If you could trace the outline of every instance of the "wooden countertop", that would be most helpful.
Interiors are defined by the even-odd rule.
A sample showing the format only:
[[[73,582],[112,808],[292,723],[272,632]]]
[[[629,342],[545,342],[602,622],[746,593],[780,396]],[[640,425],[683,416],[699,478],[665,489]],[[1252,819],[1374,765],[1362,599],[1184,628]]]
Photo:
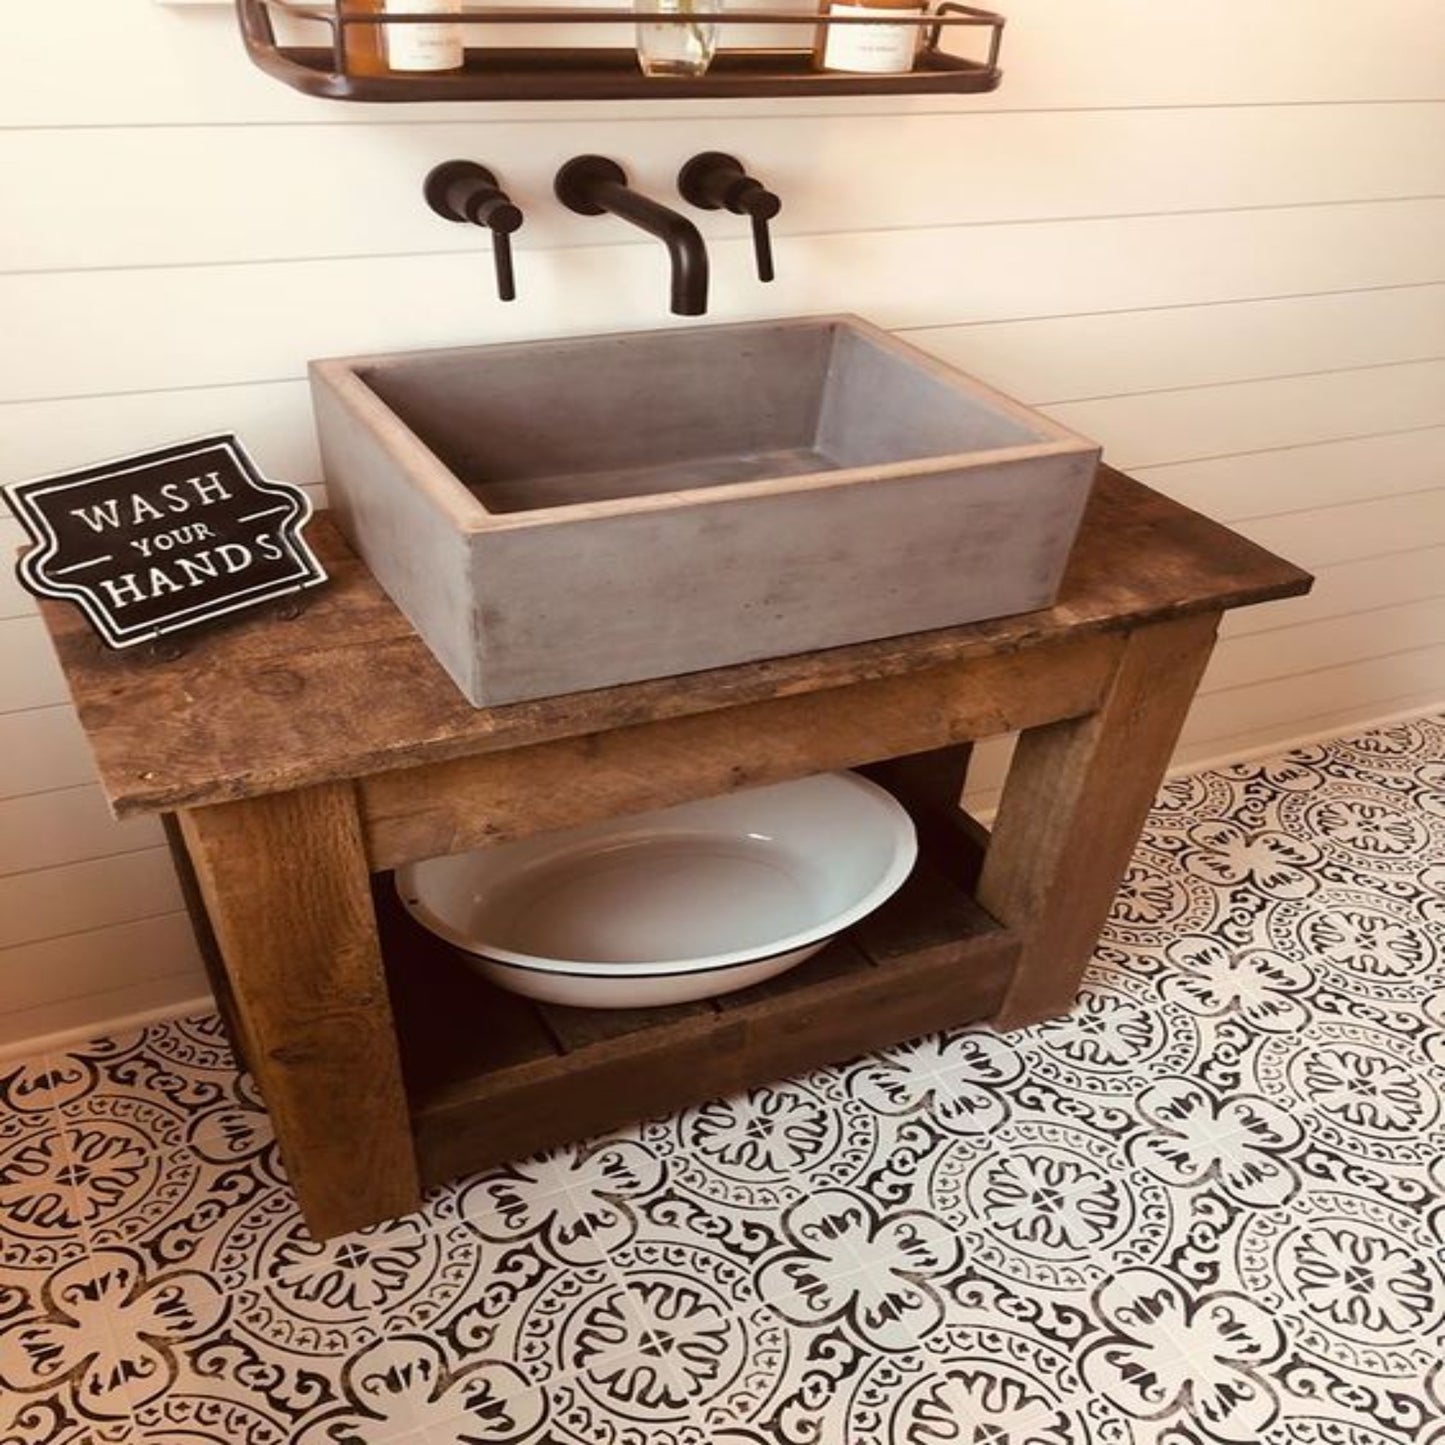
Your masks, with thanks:
[[[322,513],[307,532],[332,581],[318,590],[205,630],[118,653],[104,648],[74,606],[46,600],[41,605],[112,808],[118,817],[196,806],[817,690],[919,669],[971,655],[986,656],[1189,614],[1238,607],[1308,592],[1310,575],[1213,521],[1104,466],[1090,503],[1058,603],[1048,610],[818,652],[490,709],[473,709]]]

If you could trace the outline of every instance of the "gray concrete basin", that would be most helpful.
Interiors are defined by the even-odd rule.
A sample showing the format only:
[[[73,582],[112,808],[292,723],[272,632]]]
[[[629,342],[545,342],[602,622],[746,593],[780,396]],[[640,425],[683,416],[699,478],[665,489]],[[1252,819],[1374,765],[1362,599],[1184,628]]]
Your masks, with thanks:
[[[1097,445],[854,317],[821,317],[313,361],[309,370],[331,505],[345,534],[472,703],[489,706],[858,642],[1045,607],[1054,599],[1099,457]]]

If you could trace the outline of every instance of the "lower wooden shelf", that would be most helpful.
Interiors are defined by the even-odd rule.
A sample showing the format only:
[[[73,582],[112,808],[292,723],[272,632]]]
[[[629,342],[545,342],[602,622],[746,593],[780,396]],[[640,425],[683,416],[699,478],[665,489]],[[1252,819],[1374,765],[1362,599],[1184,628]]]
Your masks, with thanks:
[[[429,1185],[646,1117],[841,1059],[929,1031],[988,1017],[997,1010],[1016,961],[1019,940],[980,909],[959,882],[960,855],[947,850],[948,874],[936,848],[949,840],[924,829],[921,860],[903,889],[877,913],[807,963],[775,980],[718,999],[652,1010],[584,1010],[536,1004],[492,987],[401,909],[389,873],[374,878],[377,914],[400,1041],[422,1180]]]

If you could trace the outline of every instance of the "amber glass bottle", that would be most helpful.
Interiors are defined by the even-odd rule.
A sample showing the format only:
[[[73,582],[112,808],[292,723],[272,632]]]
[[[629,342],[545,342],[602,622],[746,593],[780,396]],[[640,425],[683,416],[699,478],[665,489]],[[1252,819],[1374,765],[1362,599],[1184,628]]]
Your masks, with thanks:
[[[345,63],[346,73],[356,76],[368,76],[386,73],[387,67],[382,26],[369,24],[348,24],[343,27]],[[382,14],[386,0],[338,0],[338,10],[345,15]]]
[[[346,54],[348,74],[359,75],[445,71],[462,68],[465,59],[461,25],[445,22],[415,24],[346,26]],[[461,10],[461,0],[338,0],[345,14],[397,14],[457,11]]]
[[[841,16],[876,17],[878,24],[856,25],[822,25],[818,27],[814,50],[814,64],[820,69],[859,73],[886,74],[905,73],[913,69],[923,28],[913,24],[888,23],[891,16],[922,16],[927,9],[922,0],[822,0],[821,13]]]

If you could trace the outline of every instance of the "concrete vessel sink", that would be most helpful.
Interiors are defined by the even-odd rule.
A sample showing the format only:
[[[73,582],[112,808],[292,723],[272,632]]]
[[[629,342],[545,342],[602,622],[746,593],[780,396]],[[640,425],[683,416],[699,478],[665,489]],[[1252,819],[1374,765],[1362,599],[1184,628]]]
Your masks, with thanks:
[[[1098,446],[854,317],[823,317],[313,361],[313,397],[331,502],[343,531],[473,704],[494,705],[863,641],[1045,607],[1053,600],[1095,471]]]

